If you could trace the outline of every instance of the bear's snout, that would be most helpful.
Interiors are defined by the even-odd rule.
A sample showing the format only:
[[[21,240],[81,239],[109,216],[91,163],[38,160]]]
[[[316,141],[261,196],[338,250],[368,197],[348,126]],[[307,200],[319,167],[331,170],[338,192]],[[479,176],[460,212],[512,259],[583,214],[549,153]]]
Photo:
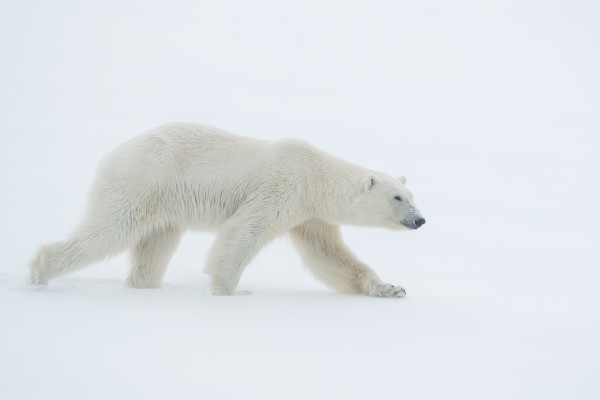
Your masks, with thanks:
[[[417,229],[423,225],[424,225],[426,221],[425,219],[421,217],[414,220],[408,220],[402,221],[402,224],[407,227],[411,229]]]

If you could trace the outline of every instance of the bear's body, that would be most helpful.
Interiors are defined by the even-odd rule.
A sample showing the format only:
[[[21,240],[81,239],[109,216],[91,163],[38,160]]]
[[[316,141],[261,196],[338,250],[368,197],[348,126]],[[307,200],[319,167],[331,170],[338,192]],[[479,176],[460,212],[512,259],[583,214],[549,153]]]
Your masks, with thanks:
[[[212,277],[212,293],[224,295],[233,294],[244,268],[264,245],[274,238],[288,231],[305,264],[319,278],[330,286],[343,292],[382,296],[404,296],[404,290],[381,282],[373,271],[354,256],[341,240],[338,224],[348,224],[416,229],[425,222],[412,202],[412,196],[400,181],[378,172],[373,172],[327,154],[301,141],[293,140],[266,141],[251,139],[199,124],[171,124],[162,126],[122,144],[102,161],[91,189],[88,211],[83,222],[67,240],[43,246],[31,264],[31,283],[42,284],[55,277],[68,273],[131,248],[132,264],[127,282],[131,287],[150,288],[159,287],[168,263],[179,242],[182,233],[188,229],[217,231],[218,237],[209,254],[205,270]]]

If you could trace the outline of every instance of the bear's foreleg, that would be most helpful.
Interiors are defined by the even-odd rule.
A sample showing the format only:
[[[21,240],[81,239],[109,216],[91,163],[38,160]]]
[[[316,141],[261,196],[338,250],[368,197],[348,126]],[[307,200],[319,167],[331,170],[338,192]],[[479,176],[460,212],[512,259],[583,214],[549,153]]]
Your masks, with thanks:
[[[402,297],[407,294],[404,289],[390,284],[383,283],[374,271],[368,266],[360,261],[342,241],[339,226],[330,224],[318,219],[312,219],[294,228],[290,232],[291,239],[307,268],[320,280],[329,286],[343,293],[358,294],[385,297]]]
[[[265,215],[264,209],[269,207],[258,201],[253,201],[240,208],[220,229],[215,242],[210,250],[204,272],[211,277],[211,290],[214,295],[234,295],[238,283],[245,268],[264,245],[275,236],[274,232],[278,232],[277,225],[273,218]]]
[[[211,278],[211,290],[213,295],[234,295],[238,283],[245,268],[260,249],[262,246],[262,235],[259,229],[249,226],[237,227],[222,229],[209,253],[205,271]]]

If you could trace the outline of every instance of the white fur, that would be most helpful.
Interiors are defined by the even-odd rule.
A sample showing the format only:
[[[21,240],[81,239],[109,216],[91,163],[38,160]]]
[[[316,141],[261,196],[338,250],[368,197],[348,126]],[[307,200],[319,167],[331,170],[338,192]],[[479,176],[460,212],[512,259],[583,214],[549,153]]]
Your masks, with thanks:
[[[86,218],[67,240],[42,246],[31,264],[31,282],[41,285],[54,278],[130,249],[133,264],[126,284],[138,288],[159,288],[168,263],[179,242],[182,233],[188,229],[217,231],[217,239],[209,254],[205,272],[212,277],[212,293],[220,295],[232,295],[246,266],[263,246],[276,237],[288,231],[305,264],[320,280],[339,291],[377,296],[404,296],[404,290],[381,282],[373,270],[359,260],[341,241],[339,223],[402,229],[406,223],[422,217],[412,202],[412,196],[398,179],[354,165],[323,152],[304,142],[296,140],[262,141],[239,136],[211,127],[195,124],[171,124],[162,126],[122,144],[102,161],[92,186]],[[401,195],[402,201],[394,200]]]

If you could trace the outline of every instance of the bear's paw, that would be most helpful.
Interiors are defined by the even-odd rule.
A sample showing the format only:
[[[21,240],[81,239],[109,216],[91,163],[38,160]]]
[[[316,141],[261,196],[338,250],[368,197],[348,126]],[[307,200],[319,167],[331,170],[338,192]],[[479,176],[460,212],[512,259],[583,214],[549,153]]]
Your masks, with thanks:
[[[406,292],[404,288],[390,284],[383,283],[381,284],[376,284],[373,288],[371,292],[371,296],[380,297],[402,297],[406,296]]]

